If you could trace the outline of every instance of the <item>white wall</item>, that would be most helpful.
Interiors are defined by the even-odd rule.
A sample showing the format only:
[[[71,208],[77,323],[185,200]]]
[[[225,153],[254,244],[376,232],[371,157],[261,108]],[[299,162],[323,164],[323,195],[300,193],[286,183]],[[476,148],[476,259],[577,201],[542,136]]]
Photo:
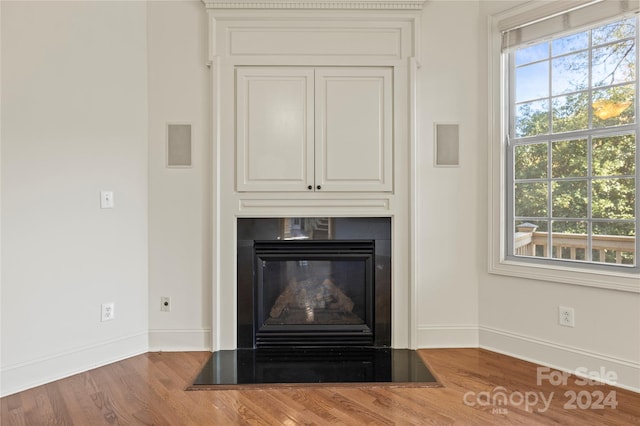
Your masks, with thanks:
[[[2,231],[2,346],[1,350],[2,394],[6,394],[147,350],[148,317],[147,312],[147,126],[146,7],[144,2],[14,2],[2,1],[2,97],[1,210]],[[115,209],[99,209],[99,190],[114,190]],[[115,302],[115,320],[100,322],[100,305],[104,302]]]
[[[598,371],[602,368],[618,373],[618,384],[640,391],[640,294],[525,279],[514,278],[488,274],[486,218],[484,214],[488,209],[486,192],[482,189],[483,195],[477,209],[483,221],[479,223],[477,236],[481,243],[477,248],[479,266],[480,346],[569,371],[583,367],[591,371]],[[523,2],[487,1],[480,3],[480,35],[476,42],[482,59],[479,63],[479,71],[484,74],[487,69],[487,17]],[[483,147],[477,159],[478,164],[482,169],[482,185],[486,182],[488,157],[486,147],[493,141],[485,142],[487,117],[482,107],[486,104],[480,106],[479,144]],[[558,326],[558,305],[574,307],[577,325],[573,328]],[[489,99],[487,78],[483,77],[477,90],[477,95],[482,99]],[[465,7],[457,4],[451,7]]]
[[[620,385],[640,390],[640,295],[629,293],[493,275],[488,273],[488,150],[490,142],[487,135],[488,117],[488,16],[523,3],[502,1],[436,1],[425,3],[422,24],[422,67],[419,72],[419,189],[420,228],[418,232],[420,242],[418,343],[420,347],[479,346],[567,370],[585,367],[592,371],[602,368],[618,373]],[[460,123],[460,168],[434,168],[433,163],[433,122]],[[576,328],[561,327],[557,323],[557,305],[572,306],[576,313]]]
[[[477,44],[479,25],[477,2],[451,2],[438,1],[426,3],[422,14],[421,67],[418,73],[418,140],[419,160],[418,164],[419,254],[418,284],[419,288],[418,347],[469,347],[478,345],[478,269],[480,241],[485,242],[486,221],[484,213],[486,209],[485,185],[486,133],[480,133],[485,106],[480,100],[478,90],[485,74]],[[434,168],[434,123],[458,123],[460,134],[460,168]]]
[[[207,16],[202,1],[195,0],[178,2],[164,1],[148,3],[149,98],[149,340],[151,349],[178,350],[211,349],[211,221],[211,159],[209,119],[208,115],[210,94],[207,48]],[[192,125],[192,168],[166,168],[166,123],[188,123]],[[171,312],[160,312],[160,296],[171,296]]]
[[[571,371],[583,366],[593,372],[603,367],[618,374],[618,384],[640,391],[640,299],[638,295],[624,292],[489,275],[485,273],[481,278],[480,286],[481,326],[480,342],[483,347]],[[575,308],[575,328],[561,327],[557,322],[559,305],[568,306]]]

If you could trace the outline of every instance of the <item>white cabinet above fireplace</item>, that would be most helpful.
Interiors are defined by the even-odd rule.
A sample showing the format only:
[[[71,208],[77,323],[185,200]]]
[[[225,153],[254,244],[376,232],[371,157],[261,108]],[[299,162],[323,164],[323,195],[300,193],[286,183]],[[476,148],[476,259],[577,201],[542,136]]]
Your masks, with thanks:
[[[392,190],[393,116],[392,67],[236,67],[236,186],[238,192],[265,191],[275,192],[288,191],[328,191],[387,192]]]

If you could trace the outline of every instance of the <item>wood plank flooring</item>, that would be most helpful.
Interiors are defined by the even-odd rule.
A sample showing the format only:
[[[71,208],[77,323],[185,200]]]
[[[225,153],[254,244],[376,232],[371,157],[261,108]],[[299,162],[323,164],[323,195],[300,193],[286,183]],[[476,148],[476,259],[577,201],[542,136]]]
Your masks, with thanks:
[[[537,385],[537,365],[481,349],[430,349],[418,351],[443,387],[437,388],[355,386],[341,387],[302,387],[247,390],[185,391],[210,354],[206,352],[148,353],[9,396],[1,399],[1,425],[275,425],[448,425],[452,424],[469,425],[640,425],[640,394],[605,385],[583,385],[575,376],[568,377],[566,385],[553,386],[547,379]]]

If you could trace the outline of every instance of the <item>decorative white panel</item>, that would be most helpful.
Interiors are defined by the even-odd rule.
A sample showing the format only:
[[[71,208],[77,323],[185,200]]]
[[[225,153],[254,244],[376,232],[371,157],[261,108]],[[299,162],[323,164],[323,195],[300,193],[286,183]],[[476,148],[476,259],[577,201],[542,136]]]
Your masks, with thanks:
[[[277,215],[284,216],[294,214],[294,215],[307,214],[319,215],[326,214],[335,215],[339,214],[346,215],[362,215],[362,212],[382,214],[387,214],[390,209],[390,199],[297,199],[277,198],[279,199],[245,199],[239,200],[238,212],[242,215],[248,215],[252,216],[259,215],[265,211],[265,209],[269,210],[269,215]]]
[[[325,191],[392,191],[392,154],[393,140],[392,117],[393,113],[392,84],[392,73],[390,68],[348,68],[317,68],[316,73],[316,105],[315,182]]]
[[[397,59],[401,58],[401,32],[399,28],[333,28],[319,27],[293,28],[261,27],[259,28],[230,28],[228,35],[229,39],[228,46],[230,55],[264,56],[283,55],[306,56],[366,56]]]
[[[237,73],[237,129],[236,133],[237,155],[237,191],[303,191],[313,184],[313,69],[284,68],[280,67],[276,69],[268,68],[238,68]]]

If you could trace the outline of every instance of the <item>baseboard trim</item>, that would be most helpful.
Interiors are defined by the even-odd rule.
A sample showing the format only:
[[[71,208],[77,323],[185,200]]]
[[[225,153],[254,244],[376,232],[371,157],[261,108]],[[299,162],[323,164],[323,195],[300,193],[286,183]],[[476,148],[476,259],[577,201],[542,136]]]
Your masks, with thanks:
[[[49,356],[3,367],[0,373],[1,377],[0,384],[0,396],[4,397],[15,393],[61,379],[134,356],[148,352],[148,335],[146,331],[90,345],[84,346]]]
[[[417,339],[417,343],[416,347],[421,348],[453,348],[478,347],[479,343],[478,330],[478,326],[474,325],[441,325],[437,326],[418,326]]]
[[[149,351],[163,351],[167,352],[180,351],[208,351],[212,350],[211,333],[211,329],[151,329],[149,332]]]
[[[640,392],[640,363],[635,361],[627,360],[578,348],[491,327],[481,326],[479,330],[479,347],[559,370],[575,374],[577,369],[585,368],[589,371],[600,371],[603,367],[606,372],[614,371],[617,375],[617,380],[611,385],[636,392]]]
[[[563,371],[575,374],[577,369],[583,367],[590,371],[599,371],[603,369],[616,372],[618,379],[612,385],[635,392],[640,392],[640,362],[627,360],[492,327],[467,325],[453,325],[449,326],[418,326],[418,341],[416,346],[420,348],[445,348],[478,347]],[[189,330],[151,330],[83,347],[41,358],[3,367],[1,371],[0,396],[3,397],[92,369],[151,351],[211,351],[211,330],[205,329]]]

